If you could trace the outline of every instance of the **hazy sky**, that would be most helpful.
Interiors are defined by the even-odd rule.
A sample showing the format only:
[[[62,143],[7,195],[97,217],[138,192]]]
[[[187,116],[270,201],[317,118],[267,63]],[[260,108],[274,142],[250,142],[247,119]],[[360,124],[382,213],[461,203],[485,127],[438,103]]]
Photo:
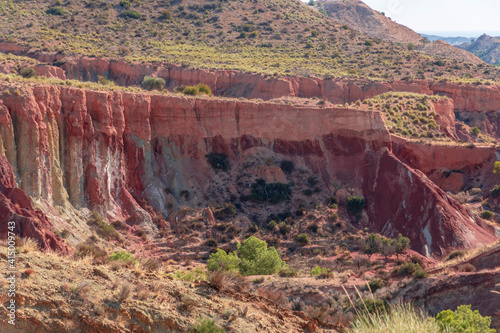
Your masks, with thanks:
[[[496,0],[361,0],[374,9],[385,12],[390,17],[397,22],[407,26],[418,32],[432,31],[487,32],[500,31],[500,1]]]

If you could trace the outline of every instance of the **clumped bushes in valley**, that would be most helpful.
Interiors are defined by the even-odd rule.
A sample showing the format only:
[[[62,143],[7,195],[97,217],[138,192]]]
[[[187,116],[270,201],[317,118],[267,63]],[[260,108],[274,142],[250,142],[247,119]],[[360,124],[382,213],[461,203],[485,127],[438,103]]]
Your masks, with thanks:
[[[251,236],[238,246],[237,252],[232,252],[228,253],[220,248],[217,252],[211,255],[207,263],[207,269],[214,271],[220,269],[227,270],[235,272],[239,272],[243,275],[268,275],[276,273],[286,265],[281,259],[279,254],[274,247],[268,247],[266,242],[255,237]]]

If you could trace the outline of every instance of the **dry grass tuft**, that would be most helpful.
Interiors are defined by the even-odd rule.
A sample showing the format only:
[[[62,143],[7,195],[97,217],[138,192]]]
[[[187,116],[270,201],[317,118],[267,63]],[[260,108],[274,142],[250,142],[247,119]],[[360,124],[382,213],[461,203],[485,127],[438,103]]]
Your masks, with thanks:
[[[37,251],[39,250],[38,243],[35,239],[31,238],[20,238],[17,243],[18,250],[22,253],[28,253],[32,252]]]
[[[132,293],[132,286],[131,284],[127,282],[122,282],[124,283],[121,283],[117,296],[117,298],[119,302],[123,302],[130,298],[130,297]]]

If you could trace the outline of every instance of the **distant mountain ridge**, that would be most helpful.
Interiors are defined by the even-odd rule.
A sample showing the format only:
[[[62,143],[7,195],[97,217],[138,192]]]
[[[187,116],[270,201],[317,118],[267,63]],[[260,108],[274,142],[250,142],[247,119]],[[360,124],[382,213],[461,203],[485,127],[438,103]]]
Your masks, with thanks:
[[[432,42],[433,41],[442,40],[448,43],[453,46],[457,46],[464,43],[469,43],[475,40],[477,38],[471,37],[464,37],[460,36],[456,37],[445,37],[436,35],[422,34],[420,35],[425,38]]]
[[[456,46],[474,54],[480,58],[484,61],[488,63],[496,65],[500,65],[500,37],[494,37],[484,34],[472,42],[462,44]]]

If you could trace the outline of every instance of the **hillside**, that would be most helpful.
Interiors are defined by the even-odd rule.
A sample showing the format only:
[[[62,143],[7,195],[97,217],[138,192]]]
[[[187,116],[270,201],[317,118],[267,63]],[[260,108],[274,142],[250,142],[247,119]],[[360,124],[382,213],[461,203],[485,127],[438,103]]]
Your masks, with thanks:
[[[416,49],[424,53],[436,56],[458,60],[464,60],[471,63],[477,64],[481,64],[485,63],[478,57],[472,53],[462,49],[452,46],[446,42],[441,40],[437,40],[429,43],[424,43],[419,45]]]
[[[342,25],[346,25],[354,29],[370,36],[376,38],[392,43],[398,43],[406,46],[409,44],[416,45],[418,50],[429,55],[469,62],[476,64],[482,64],[481,59],[466,51],[458,51],[447,43],[440,41],[427,44],[422,36],[409,28],[393,21],[384,15],[372,9],[360,0],[337,0],[333,1],[323,0],[318,2],[320,8],[324,9],[330,18],[335,22]]]
[[[500,37],[492,37],[484,34],[475,40],[468,43],[464,43],[456,46],[474,54],[480,58],[484,61],[488,63],[496,65],[500,65]]]
[[[15,2],[0,0],[0,40],[14,42],[27,48],[31,53],[59,51],[66,55],[82,55],[121,58],[131,62],[167,62],[200,68],[223,69],[238,69],[244,71],[288,75],[317,75],[339,77],[364,77],[374,79],[395,79],[407,77],[416,77],[424,72],[429,79],[438,76],[434,64],[437,60],[409,50],[404,46],[386,43],[333,22],[322,14],[297,0],[204,2],[195,0],[177,1],[122,1],[86,0],[81,3],[48,0]],[[461,62],[450,61],[443,67],[447,76],[459,77],[468,71]],[[481,78],[500,78],[500,71],[473,66],[474,76]]]
[[[486,327],[500,328],[500,313],[492,292],[500,292],[500,69],[444,42],[412,42],[416,35],[356,1],[338,0],[355,25],[400,39],[387,41],[328,18],[321,6],[309,6],[297,0],[0,0],[0,248],[0,257],[11,271],[0,276],[0,314],[6,319],[15,315],[16,326],[0,320],[0,332],[53,333],[136,333],[163,332],[196,333],[252,332],[281,333],[361,333],[353,329],[360,323],[376,325],[366,317],[376,313],[396,317],[399,300],[420,307],[408,310],[416,320],[398,319],[409,328],[360,331],[437,333],[444,324],[439,312],[470,304]],[[415,322],[435,327],[428,331],[417,328]]]
[[[405,44],[411,43],[416,44],[420,43],[423,37],[414,31],[407,27],[399,24],[393,21],[381,13],[372,9],[360,0],[342,0],[330,1],[327,0],[319,2],[321,7],[325,10],[328,15],[335,23],[347,25],[355,30],[360,31],[376,38],[389,42],[395,43],[399,42]]]

